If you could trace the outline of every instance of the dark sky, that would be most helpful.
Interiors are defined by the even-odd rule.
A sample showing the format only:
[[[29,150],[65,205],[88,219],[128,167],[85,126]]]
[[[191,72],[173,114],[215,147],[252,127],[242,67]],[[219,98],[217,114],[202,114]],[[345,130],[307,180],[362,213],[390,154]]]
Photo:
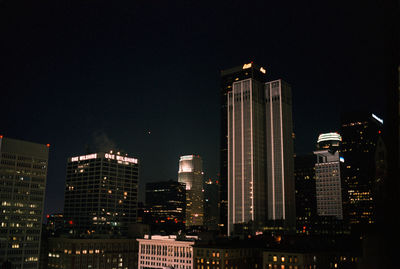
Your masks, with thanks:
[[[282,78],[292,84],[294,125],[296,136],[296,153],[312,152],[318,133],[339,130],[340,112],[347,110],[368,110],[384,117],[383,72],[382,9],[374,1],[364,1],[360,6],[353,1],[214,1],[111,1],[22,1],[0,0],[0,80],[1,102],[0,133],[6,136],[51,145],[45,212],[62,212],[66,162],[67,158],[112,145],[141,160],[141,183],[158,180],[177,179],[179,155],[196,153],[203,157],[205,173],[209,177],[215,177],[218,172],[219,120],[219,74],[221,70],[253,61],[266,68],[270,79]]]

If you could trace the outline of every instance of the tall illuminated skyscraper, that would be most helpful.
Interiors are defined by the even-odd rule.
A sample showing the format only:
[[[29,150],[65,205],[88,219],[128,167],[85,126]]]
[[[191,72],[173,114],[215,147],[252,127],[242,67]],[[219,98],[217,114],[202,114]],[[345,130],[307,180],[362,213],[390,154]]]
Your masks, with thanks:
[[[317,143],[317,150],[313,152],[317,157],[317,161],[315,165],[316,185],[317,214],[320,216],[330,216],[340,220],[343,220],[343,213],[342,184],[340,166],[340,158],[339,151],[340,142],[342,139],[338,133],[327,133],[319,135]]]
[[[265,173],[265,123],[264,100],[264,84],[251,78],[233,83],[233,90],[228,93],[227,107],[228,111],[228,119],[227,123],[228,129],[228,236],[232,233],[234,224],[243,224],[251,222],[257,227],[264,225],[266,220],[267,200]]]
[[[219,182],[220,186],[219,203],[220,214],[219,219],[219,223],[222,233],[227,234],[228,204],[228,142],[227,138],[228,134],[227,101],[228,93],[232,91],[234,82],[245,80],[250,78],[260,82],[266,82],[266,70],[262,67],[252,62],[246,64],[221,71],[220,105],[220,171]]]
[[[279,79],[265,84],[265,93],[266,141],[267,184],[268,212],[268,220],[272,221],[277,225],[292,229],[295,227],[295,199],[294,176],[294,167],[292,109],[292,97],[290,85]]]
[[[178,178],[178,182],[184,183],[186,187],[186,227],[195,226],[202,226],[204,223],[204,207],[203,202],[204,198],[203,191],[203,174],[202,160],[199,155],[186,155],[180,157],[179,165]]]
[[[104,233],[108,234],[112,232],[118,234],[125,234],[129,224],[136,223],[137,217],[138,177],[138,159],[110,151],[110,153],[95,153],[87,155],[68,158],[64,210],[65,219],[71,222],[77,233],[96,233],[100,234]]]
[[[47,171],[49,147],[50,146],[17,140],[0,136],[0,227],[0,265],[5,261],[9,261],[13,266],[12,268],[24,269],[31,268],[38,268],[38,264],[41,238],[42,219],[44,204]]]

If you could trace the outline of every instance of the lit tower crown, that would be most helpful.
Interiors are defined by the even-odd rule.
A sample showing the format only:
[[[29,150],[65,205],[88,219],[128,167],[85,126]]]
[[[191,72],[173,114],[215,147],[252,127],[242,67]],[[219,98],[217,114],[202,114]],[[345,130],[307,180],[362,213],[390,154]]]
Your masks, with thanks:
[[[186,226],[199,226],[203,225],[204,208],[203,207],[203,181],[202,160],[199,155],[186,155],[180,157],[179,166],[178,177],[178,181],[186,185]]]

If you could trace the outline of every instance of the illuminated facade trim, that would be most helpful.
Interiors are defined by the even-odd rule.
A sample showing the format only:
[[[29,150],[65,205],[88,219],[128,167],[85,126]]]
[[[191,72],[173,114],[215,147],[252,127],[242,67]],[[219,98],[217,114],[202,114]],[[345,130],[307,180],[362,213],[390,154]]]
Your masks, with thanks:
[[[328,133],[320,134],[318,138],[317,143],[323,142],[326,141],[342,141],[342,138],[340,134],[333,132]]]

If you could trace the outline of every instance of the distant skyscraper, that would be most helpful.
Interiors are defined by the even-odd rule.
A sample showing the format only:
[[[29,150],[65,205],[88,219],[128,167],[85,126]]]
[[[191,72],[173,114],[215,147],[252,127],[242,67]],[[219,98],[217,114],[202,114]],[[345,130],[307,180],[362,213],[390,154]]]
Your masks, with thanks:
[[[150,215],[150,224],[154,228],[151,230],[163,230],[170,234],[186,228],[184,222],[186,218],[185,212],[186,204],[186,195],[185,184],[171,180],[169,181],[146,183],[146,202],[147,214]]]
[[[15,268],[21,269],[32,268],[38,268],[39,255],[41,239],[42,219],[44,203],[46,181],[48,160],[49,146],[7,138],[0,136],[0,212],[0,265],[7,260],[11,262]]]
[[[186,226],[202,226],[204,223],[203,186],[203,174],[202,160],[200,156],[196,155],[188,155],[180,157],[179,165],[178,178],[178,182],[184,183],[186,187]]]
[[[242,66],[238,66],[233,68],[221,71],[220,105],[221,110],[220,119],[220,175],[219,180],[220,188],[219,203],[220,211],[219,224],[223,233],[227,234],[227,223],[228,187],[228,146],[227,138],[228,134],[227,127],[228,129],[227,120],[227,101],[228,93],[232,91],[234,81],[235,82],[245,80],[251,78],[262,83],[266,81],[266,70],[252,62]]]
[[[343,205],[342,193],[343,189],[341,177],[340,162],[344,160],[339,155],[339,146],[342,139],[338,133],[327,133],[319,135],[317,143],[317,150],[313,152],[317,157],[317,163],[315,164],[316,182],[317,215],[322,216],[332,216],[339,220],[343,220],[343,210],[342,203]]]
[[[87,231],[97,233],[108,233],[112,232],[125,234],[127,230],[128,225],[136,222],[137,218],[138,172],[138,159],[129,157],[110,151],[110,153],[95,153],[87,155],[74,157],[68,159],[64,209],[64,215],[67,221],[72,221],[77,232],[86,233]]]
[[[295,225],[295,194],[294,183],[293,134],[292,111],[292,97],[290,85],[282,80],[277,80],[266,83],[265,88],[265,92],[266,104],[265,108],[266,122],[266,151],[267,175],[268,219],[278,223],[281,222],[283,226],[294,229]]]
[[[371,113],[353,112],[355,113],[343,113],[341,119],[341,133],[343,140],[341,147],[341,154],[344,158],[344,172],[343,170],[344,179],[347,185],[349,202],[348,207],[349,224],[359,227],[375,223],[375,204],[374,189],[376,186],[376,167],[375,156],[378,139],[383,128],[383,120]]]
[[[228,236],[232,233],[234,224],[246,223],[250,222],[254,223],[255,227],[261,227],[265,224],[267,207],[267,199],[265,173],[265,139],[264,84],[251,78],[233,83],[233,90],[228,93],[228,119],[227,123],[228,131]]]

